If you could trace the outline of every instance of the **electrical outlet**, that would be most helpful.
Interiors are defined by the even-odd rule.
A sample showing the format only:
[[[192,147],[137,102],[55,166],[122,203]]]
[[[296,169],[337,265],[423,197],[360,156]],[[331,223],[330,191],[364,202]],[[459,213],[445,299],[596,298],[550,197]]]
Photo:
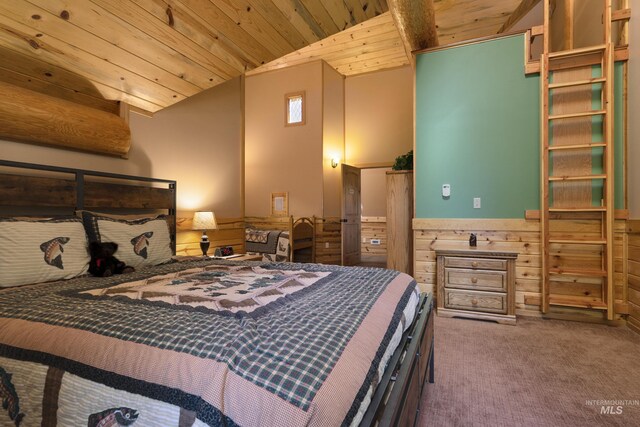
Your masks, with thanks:
[[[325,242],[325,248],[327,248],[327,250],[330,246],[329,242]]]
[[[480,209],[481,207],[481,198],[478,197],[473,199],[473,208],[476,209]]]
[[[366,243],[366,237],[362,237],[362,243]]]
[[[371,245],[379,245],[381,244],[381,240],[379,239],[371,239]]]

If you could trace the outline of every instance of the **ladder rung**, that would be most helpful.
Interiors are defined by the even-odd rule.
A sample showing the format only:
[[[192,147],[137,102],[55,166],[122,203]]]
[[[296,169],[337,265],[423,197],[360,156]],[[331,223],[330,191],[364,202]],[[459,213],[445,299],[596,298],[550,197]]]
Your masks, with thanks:
[[[607,78],[596,78],[592,79],[566,82],[558,83],[551,83],[548,85],[549,89],[554,89],[568,87],[576,86],[587,85],[602,83],[606,82]]]
[[[553,52],[549,53],[548,56],[549,59],[554,59],[571,57],[589,54],[604,51],[606,50],[606,45],[605,44],[601,45],[598,45],[590,47],[568,50]]]
[[[560,150],[569,150],[584,149],[588,149],[600,147],[605,147],[608,145],[605,143],[592,143],[588,144],[578,144],[568,145],[550,146],[546,148],[551,151]]]
[[[551,268],[549,271],[550,274],[557,275],[577,276],[598,277],[607,277],[607,272],[603,270],[576,269],[555,268]]]
[[[550,181],[569,181],[592,180],[600,180],[607,179],[607,175],[601,174],[597,175],[593,175],[575,176],[558,176],[560,177],[552,176],[548,177],[549,182]]]
[[[549,208],[550,213],[551,212],[603,212],[607,210],[606,207],[568,207],[564,208]]]
[[[629,20],[631,16],[631,10],[628,8],[624,9],[623,9],[612,11],[611,21],[614,22],[618,21]]]
[[[577,296],[551,295],[549,298],[549,304],[556,306],[566,306],[580,308],[586,308],[606,310],[608,305],[603,301],[599,299],[592,297],[584,296]]]
[[[588,240],[584,239],[548,239],[549,243],[560,244],[575,244],[598,245],[606,245],[606,239],[592,239]]]
[[[595,110],[593,111],[584,112],[578,113],[574,113],[554,115],[549,115],[548,120],[555,120],[573,118],[593,116],[602,115],[606,115],[606,110]]]

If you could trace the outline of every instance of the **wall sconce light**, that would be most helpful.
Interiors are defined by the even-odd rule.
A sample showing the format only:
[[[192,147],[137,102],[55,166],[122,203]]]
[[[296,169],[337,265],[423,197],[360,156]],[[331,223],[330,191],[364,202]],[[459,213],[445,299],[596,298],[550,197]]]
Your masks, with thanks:
[[[331,161],[331,166],[332,168],[336,168],[339,164],[339,158],[332,158]]]
[[[202,230],[203,233],[201,238],[200,245],[202,251],[204,256],[206,256],[210,243],[206,234],[206,230],[213,230],[218,229],[214,213],[209,211],[207,212],[195,212],[193,219],[192,230]]]

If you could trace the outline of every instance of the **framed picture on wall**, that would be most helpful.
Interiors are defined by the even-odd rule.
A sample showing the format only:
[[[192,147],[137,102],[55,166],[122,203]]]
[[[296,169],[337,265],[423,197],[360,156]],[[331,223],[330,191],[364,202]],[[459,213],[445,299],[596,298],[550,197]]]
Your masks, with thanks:
[[[288,192],[271,192],[271,216],[288,216]]]

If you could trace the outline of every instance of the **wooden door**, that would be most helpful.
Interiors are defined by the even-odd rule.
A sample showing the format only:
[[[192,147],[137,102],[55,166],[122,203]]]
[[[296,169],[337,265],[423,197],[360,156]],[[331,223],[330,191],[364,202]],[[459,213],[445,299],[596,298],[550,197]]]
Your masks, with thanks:
[[[342,265],[355,265],[360,262],[361,250],[360,242],[361,238],[361,172],[359,168],[343,164],[342,169]]]

